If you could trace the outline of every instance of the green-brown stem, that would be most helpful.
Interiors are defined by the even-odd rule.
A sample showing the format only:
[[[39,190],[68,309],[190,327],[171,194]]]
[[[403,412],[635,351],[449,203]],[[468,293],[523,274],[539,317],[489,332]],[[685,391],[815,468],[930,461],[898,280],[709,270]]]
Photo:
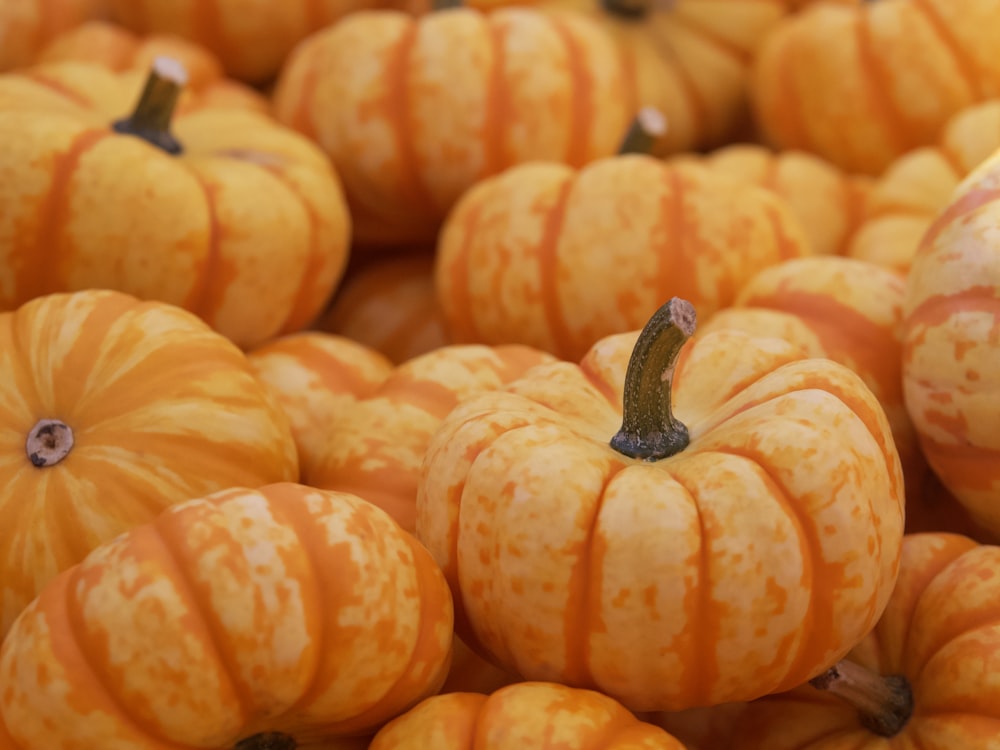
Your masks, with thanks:
[[[440,11],[449,9],[460,8],[464,6],[463,0],[431,0],[431,11]]]
[[[64,459],[70,452],[74,445],[74,437],[72,429],[68,425],[58,420],[44,419],[36,423],[29,433],[25,445],[25,451],[32,465],[38,468],[43,468],[55,465]]]
[[[899,733],[906,725],[913,713],[914,703],[911,685],[904,675],[883,676],[849,660],[843,660],[809,682],[816,689],[827,691],[857,709],[861,725],[878,736],[889,738]]]
[[[246,738],[240,741],[235,745],[234,750],[295,750],[297,747],[297,742],[292,736],[279,732],[262,732]]]
[[[640,333],[629,362],[624,383],[623,425],[610,441],[612,448],[625,455],[652,461],[668,457],[682,451],[689,444],[689,434],[686,426],[674,417],[671,408],[671,391],[676,360],[683,345],[695,331],[696,315],[693,305],[675,296],[655,312]]]
[[[656,143],[667,131],[667,120],[659,110],[653,107],[642,107],[635,116],[618,149],[618,154],[622,155],[631,153],[644,154],[651,153]]]
[[[179,97],[187,80],[186,71],[178,61],[165,57],[157,57],[154,61],[137,105],[130,116],[114,122],[112,126],[115,131],[139,137],[171,154],[179,154],[182,150],[182,146],[170,132],[170,123]]]

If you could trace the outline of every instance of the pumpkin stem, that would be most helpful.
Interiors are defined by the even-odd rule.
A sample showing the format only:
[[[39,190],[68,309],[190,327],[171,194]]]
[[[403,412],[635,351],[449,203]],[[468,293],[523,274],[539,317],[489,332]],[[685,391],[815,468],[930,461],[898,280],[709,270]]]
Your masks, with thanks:
[[[642,154],[650,154],[657,140],[667,132],[667,119],[657,108],[647,106],[640,109],[633,120],[620,145],[617,153],[621,155],[633,153]]]
[[[25,450],[30,461],[36,468],[43,468],[55,465],[64,459],[71,451],[74,445],[74,436],[71,428],[61,421],[43,419],[36,423],[30,432],[26,441]]]
[[[640,20],[646,17],[651,11],[653,3],[649,0],[601,0],[601,5],[605,11],[619,18],[626,19]]]
[[[296,741],[292,736],[279,732],[262,732],[246,738],[236,743],[234,750],[295,750],[298,746]]]
[[[694,332],[696,323],[695,309],[688,301],[674,297],[653,314],[639,335],[627,368],[624,387],[622,428],[611,438],[610,445],[617,451],[630,457],[648,460],[657,460],[671,456],[685,449],[690,441],[687,427],[673,416],[671,408],[671,390],[676,359],[683,345]]]
[[[906,725],[915,709],[911,685],[904,675],[884,676],[848,660],[842,660],[822,674],[809,681],[815,689],[828,691],[858,710],[860,722],[866,729],[881,737],[890,738],[899,733]]]
[[[463,0],[431,0],[431,11],[435,12],[444,10],[464,7],[464,3]]]
[[[112,126],[115,131],[140,137],[152,144],[171,154],[179,154],[183,147],[169,131],[170,124],[178,99],[187,80],[187,73],[181,63],[171,58],[162,56],[154,59],[151,70],[137,104],[130,116],[114,122]]]

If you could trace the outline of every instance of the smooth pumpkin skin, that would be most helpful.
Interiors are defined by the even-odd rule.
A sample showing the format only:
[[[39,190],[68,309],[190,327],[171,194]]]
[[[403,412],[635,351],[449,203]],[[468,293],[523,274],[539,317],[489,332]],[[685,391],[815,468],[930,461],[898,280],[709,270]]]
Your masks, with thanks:
[[[1000,65],[994,52],[1000,39],[1000,29],[995,22],[1000,9],[1000,0],[881,0],[848,7],[818,2],[776,26],[759,47],[754,68],[752,90],[755,115],[764,136],[771,145],[811,151],[850,171],[878,175],[906,151],[933,143],[949,117],[969,105],[1000,95]]]
[[[1000,99],[994,99],[964,109],[949,120],[936,144],[914,150],[895,160],[874,184],[869,200],[866,218],[852,239],[848,252],[850,256],[884,265],[906,273],[922,238],[938,215],[948,204],[954,191],[966,176],[1000,147]]]
[[[369,397],[393,370],[393,364],[380,353],[349,338],[320,332],[309,331],[280,337],[248,352],[247,356],[256,376],[273,388],[279,403],[289,418],[298,454],[301,474],[306,475],[313,473],[319,450],[328,432],[336,429],[349,405],[360,399]]]
[[[327,152],[344,181],[357,241],[368,246],[433,241],[436,230],[458,197],[477,182],[512,165],[542,159],[578,165],[615,152],[637,108],[629,94],[624,67],[614,40],[594,21],[576,13],[546,14],[531,8],[502,8],[487,14],[470,8],[456,8],[414,17],[399,11],[360,11],[309,37],[290,56],[274,89],[274,110],[279,120],[316,139]]]
[[[344,408],[335,428],[327,431],[325,439],[317,448],[315,459],[303,472],[303,481],[311,486],[348,492],[363,498],[385,510],[407,531],[415,530],[417,489],[421,463],[431,437],[446,415],[461,401],[481,392],[498,389],[538,365],[554,361],[546,352],[519,345],[490,347],[479,345],[448,345],[411,359],[397,366],[371,394]]]
[[[338,178],[316,145],[263,115],[245,110],[202,108],[175,116],[172,130],[186,150],[175,157],[137,137],[113,132],[111,123],[132,111],[145,75],[138,71],[115,73],[102,66],[75,62],[38,67],[27,73],[0,76],[0,203],[7,207],[0,217],[0,309],[11,309],[40,294],[89,288],[113,288],[147,299],[157,299],[189,309],[241,346],[249,348],[281,333],[302,329],[320,313],[344,271],[349,250],[350,221]]]
[[[872,181],[864,176],[848,174],[812,154],[795,150],[778,152],[756,144],[733,144],[715,150],[705,155],[685,154],[674,158],[681,160],[695,160],[721,173],[768,189],[782,198],[800,222],[814,252],[821,255],[843,255],[855,232],[864,220]]]
[[[786,205],[776,195],[692,163],[666,163],[653,157],[635,154],[599,160],[579,170],[555,163],[535,163],[513,168],[472,188],[459,202],[443,227],[437,248],[435,282],[450,338],[458,343],[519,343],[540,348],[568,360],[578,359],[602,336],[638,329],[665,299],[675,295],[689,299],[703,318],[730,303],[746,278],[768,265],[811,254],[808,239]]]
[[[349,269],[330,305],[315,324],[318,329],[353,339],[379,351],[397,365],[451,343],[449,339],[434,287],[434,254],[432,248],[428,251],[419,251],[378,254],[356,269]]]
[[[184,310],[156,302],[143,302],[115,291],[89,291],[41,297],[12,312],[0,313],[0,519],[5,541],[0,559],[0,636],[53,575],[82,559],[91,549],[134,525],[148,521],[168,505],[236,484],[255,486],[298,478],[298,462],[287,418],[253,372],[245,356],[236,347]],[[74,433],[74,445],[64,460],[38,469],[29,460],[25,440],[42,419],[61,419]]]
[[[56,35],[103,14],[106,0],[5,0],[0,5],[0,72],[30,64],[39,50]]]
[[[637,332],[602,338],[579,364],[563,362],[538,367],[501,390],[466,399],[445,418],[426,451],[417,500],[417,534],[444,570],[456,603],[456,630],[466,642],[529,680],[551,680],[602,691],[637,711],[669,711],[748,699],[800,684],[846,653],[876,623],[895,580],[903,522],[903,482],[898,458],[882,408],[857,375],[830,360],[807,359],[788,342],[726,330],[698,337],[687,345],[674,371],[673,409],[692,434],[687,450],[653,463],[623,456],[608,444],[622,422],[622,382]]]
[[[850,659],[882,674],[904,674],[910,681],[915,701],[915,713],[900,733],[891,738],[880,738],[861,726],[854,709],[808,686],[750,704],[737,725],[732,750],[948,750],[963,748],[993,750],[1000,746],[997,708],[1000,704],[1000,684],[996,678],[1000,662],[1000,547],[979,544],[961,535],[928,533],[905,536],[897,587],[876,629],[851,652]]]
[[[1000,239],[995,231],[1000,217],[1000,151],[982,164],[962,183],[921,242],[907,277],[903,323],[903,389],[905,402],[930,465],[948,490],[969,510],[974,520],[995,534],[1000,534],[1000,434],[995,427],[1000,419],[1000,346],[997,341],[996,309],[1000,295]]]
[[[55,579],[17,620],[0,650],[0,672],[6,689],[0,699],[0,718],[18,750],[112,747],[126,749],[232,748],[240,739],[268,730],[313,740],[369,732],[438,689],[448,665],[452,639],[452,607],[447,585],[426,550],[381,511],[356,497],[280,482],[255,490],[235,487],[178,505],[93,551],[87,558]]]
[[[560,750],[564,748],[586,748],[590,750],[685,750],[683,745],[664,730],[641,721],[613,699],[596,692],[543,682],[523,682],[497,690],[489,695],[471,692],[444,694],[426,699],[408,712],[388,723],[375,736],[368,750],[419,750],[423,748],[442,750]]]

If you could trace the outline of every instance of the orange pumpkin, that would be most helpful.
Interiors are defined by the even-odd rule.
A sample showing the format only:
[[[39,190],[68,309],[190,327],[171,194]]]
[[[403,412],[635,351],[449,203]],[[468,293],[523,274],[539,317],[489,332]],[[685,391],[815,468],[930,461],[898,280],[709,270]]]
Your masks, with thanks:
[[[100,547],[52,581],[18,619],[0,649],[0,720],[13,750],[64,748],[296,748],[299,741],[371,732],[439,688],[451,653],[452,605],[446,584],[427,551],[379,510],[355,497],[284,483],[253,489],[232,488],[178,505]],[[143,496],[109,490],[109,499],[140,502]]]
[[[732,750],[878,750],[918,748],[922,750],[994,749],[998,745],[997,710],[1000,700],[1000,596],[1000,547],[980,545],[963,536],[947,534],[918,534],[904,538],[899,580],[884,614],[874,631],[853,650],[849,657],[812,685],[752,703],[738,720]]]
[[[344,407],[334,428],[327,431],[324,440],[316,449],[314,459],[304,468],[303,481],[311,486],[348,492],[363,498],[385,510],[407,531],[414,531],[415,525],[417,488],[421,462],[430,439],[444,417],[462,400],[480,392],[497,389],[539,364],[554,360],[543,352],[522,346],[449,345],[437,349],[398,365],[370,395]]]
[[[381,729],[370,744],[369,750],[554,750],[566,748],[586,748],[590,750],[625,750],[635,748],[647,750],[685,750],[683,745],[660,728],[640,721],[616,701],[596,692],[543,682],[524,682],[497,690],[489,695],[469,692],[438,695],[425,700]]]
[[[869,198],[865,220],[853,237],[848,251],[849,255],[907,272],[920,241],[938,214],[950,201],[952,193],[970,172],[1000,147],[1000,99],[994,99],[965,109],[949,120],[936,144],[911,151],[893,162],[875,184]]]
[[[1000,536],[1000,402],[996,395],[1000,380],[1000,324],[995,313],[1000,299],[1000,236],[995,232],[1000,216],[1000,151],[977,168],[960,187],[924,237],[914,257],[907,279],[903,325],[903,382],[905,402],[930,465],[948,490],[969,509],[974,521]]]
[[[540,365],[502,389],[467,398],[445,418],[426,450],[417,500],[417,535],[443,568],[456,602],[456,630],[467,643],[528,680],[551,680],[602,691],[634,710],[674,710],[745,700],[799,685],[847,653],[878,621],[896,577],[903,523],[903,483],[898,458],[882,408],[857,375],[828,359],[806,359],[792,344],[728,330],[701,336],[676,357],[694,326],[694,308],[676,297],[658,310],[643,330],[605,338],[579,363]]]
[[[126,116],[139,92],[138,72],[118,74],[93,64],[64,63],[0,77],[0,169],[7,177],[0,184],[0,309],[11,309],[41,294],[87,288],[111,288],[188,308],[241,346],[254,346],[278,334],[303,328],[322,311],[342,273],[348,256],[349,219],[338,179],[316,146],[261,114],[235,109],[198,109],[168,121],[184,73],[161,57],[132,115]]]
[[[557,163],[534,163],[516,167],[477,185],[462,198],[449,217],[440,236],[436,259],[436,288],[450,338],[455,342],[520,343],[549,351],[564,359],[578,359],[600,337],[639,328],[669,295],[685,295],[704,317],[731,303],[742,281],[762,268],[809,253],[808,240],[785,204],[770,192],[718,174],[703,166],[689,163],[670,164],[646,155],[633,153],[597,161],[579,170]]]
[[[156,302],[142,302],[118,292],[86,291],[35,299],[14,312],[0,313],[0,505],[4,542],[0,559],[0,636],[49,579],[84,557],[91,549],[133,525],[147,521],[170,504],[236,484],[254,486],[297,478],[298,466],[288,421],[271,395],[256,378],[244,354],[185,310]]]
[[[755,63],[752,90],[756,117],[766,139],[775,146],[812,151],[846,170],[878,175],[896,158],[914,148],[933,143],[947,119],[968,105],[1000,95],[1000,64],[994,51],[1000,41],[1000,0],[883,0],[851,7],[818,2],[776,26],[760,45]]]
[[[4,0],[0,5],[0,72],[30,64],[41,47],[62,32],[103,14],[106,0]]]
[[[344,181],[357,241],[367,245],[432,242],[438,227],[458,198],[478,181],[509,166],[544,158],[576,165],[613,153],[635,109],[625,85],[625,69],[613,39],[594,22],[580,14],[549,15],[531,8],[503,8],[487,14],[468,8],[453,8],[415,18],[397,10],[358,12],[308,38],[290,55],[274,90],[274,109],[279,120],[316,139],[328,153]]]
[[[157,56],[167,56],[179,61],[187,71],[189,88],[198,92],[199,103],[203,105],[244,107],[262,112],[270,112],[270,103],[263,95],[249,87],[225,78],[220,64],[214,56],[202,47],[181,38],[165,35],[138,36],[119,26],[105,21],[94,20],[75,27],[57,36],[42,49],[34,62],[40,64],[69,61],[95,62],[117,71],[135,69],[148,70]]]
[[[369,397],[392,371],[392,364],[382,355],[368,347],[347,338],[319,332],[303,332],[277,338],[248,352],[247,356],[257,376],[273,388],[280,404],[289,418],[298,454],[301,473],[305,477],[313,472],[319,453],[328,433],[337,429],[349,406],[359,399]]]
[[[356,269],[349,269],[329,307],[315,324],[318,329],[350,338],[375,349],[397,365],[450,343],[437,299],[433,279],[434,253],[419,251],[377,255]]]

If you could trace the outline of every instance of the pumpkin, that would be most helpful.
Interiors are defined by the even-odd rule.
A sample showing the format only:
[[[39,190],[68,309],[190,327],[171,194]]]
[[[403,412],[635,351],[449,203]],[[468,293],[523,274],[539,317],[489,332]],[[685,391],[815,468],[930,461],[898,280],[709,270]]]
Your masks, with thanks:
[[[274,336],[306,327],[325,306],[346,266],[350,225],[339,182],[323,154],[309,141],[260,114],[238,109],[200,109],[169,120],[184,74],[172,60],[159,58],[131,115],[127,113],[139,91],[136,74],[117,74],[95,64],[64,63],[0,77],[0,199],[5,209],[0,216],[0,309],[11,309],[40,294],[89,288],[108,288],[185,307],[243,347],[252,347]]]
[[[562,164],[539,162],[519,166],[478,184],[462,197],[443,227],[437,249],[434,281],[450,339],[462,343],[520,343],[543,349],[565,359],[578,359],[601,337],[639,328],[669,295],[685,295],[704,317],[731,303],[743,281],[761,268],[810,253],[808,240],[786,204],[774,194],[691,163],[667,163],[642,153],[628,153],[595,161],[579,170]]]
[[[967,106],[1000,95],[1000,65],[994,52],[1000,40],[1000,27],[995,22],[1000,10],[1000,0],[880,0],[851,7],[817,2],[773,28],[758,47],[751,90],[757,122],[767,142],[784,149],[793,148],[811,151],[850,171],[878,175],[906,151],[933,143],[948,118]]]
[[[681,741],[688,750],[731,750],[737,719],[746,708],[747,703],[726,703],[713,706],[693,708],[676,712],[658,712],[640,715],[643,720],[661,727]]]
[[[144,302],[115,291],[84,291],[40,297],[12,312],[0,313],[0,518],[5,537],[0,558],[0,636],[49,579],[84,557],[94,547],[176,502],[236,484],[254,486],[297,478],[299,468],[287,419],[237,348],[182,309],[157,302]]]
[[[99,17],[104,11],[105,0],[4,0],[0,5],[0,72],[30,64],[39,49],[55,36],[90,19]]]
[[[683,745],[660,728],[640,721],[619,703],[600,693],[544,682],[524,682],[499,689],[489,695],[471,692],[444,694],[428,698],[406,713],[390,722],[375,735],[368,750],[474,750],[560,750],[564,748],[586,748],[590,750],[625,750],[630,747],[651,750],[685,750]]]
[[[635,109],[625,84],[625,69],[613,39],[594,21],[574,13],[551,15],[529,8],[502,8],[488,14],[469,8],[452,8],[415,18],[400,11],[360,11],[307,38],[290,56],[274,89],[274,110],[279,120],[316,139],[328,154],[343,180],[353,219],[355,239],[366,246],[432,242],[439,225],[458,198],[476,182],[511,165],[539,159],[557,160],[575,166],[613,153]]]
[[[1000,534],[1000,432],[995,428],[1000,421],[1000,402],[996,397],[1000,359],[996,310],[1000,293],[1000,241],[995,230],[1000,219],[1000,152],[986,160],[964,181],[923,238],[907,276],[903,323],[903,392],[906,405],[928,460],[946,488],[968,509],[973,519],[994,534]]]
[[[848,174],[816,156],[802,151],[775,152],[763,146],[748,144],[733,144],[703,155],[687,154],[675,157],[676,160],[695,160],[720,173],[769,189],[785,200],[802,227],[814,252],[823,255],[840,255],[845,253],[855,233],[867,215],[866,208],[872,181],[862,176]]]
[[[433,248],[429,251],[421,251],[378,254],[354,269],[349,268],[330,305],[315,324],[318,329],[353,339],[379,352],[397,365],[450,343],[438,303],[433,280],[434,257]]]
[[[133,69],[148,70],[157,56],[167,56],[179,61],[187,71],[189,89],[199,92],[199,102],[203,105],[244,107],[262,112],[270,112],[270,103],[264,96],[249,87],[225,78],[219,61],[206,50],[186,40],[168,35],[138,36],[121,27],[106,21],[94,20],[75,27],[55,37],[37,55],[35,62],[39,64],[67,61],[96,62],[117,71]]]
[[[848,251],[849,255],[907,272],[920,241],[938,214],[950,201],[952,193],[970,172],[1000,147],[1000,98],[965,108],[949,120],[936,144],[913,150],[895,160],[874,185],[869,198],[865,219],[853,237]]]
[[[416,533],[443,569],[456,603],[456,631],[469,645],[528,680],[550,680],[603,692],[635,711],[671,711],[749,699],[799,685],[843,656],[874,626],[887,601],[896,576],[903,525],[903,485],[899,461],[883,410],[859,376],[827,359],[806,359],[792,344],[729,330],[714,332],[683,346],[695,327],[692,305],[675,297],[656,311],[644,329],[601,339],[579,364],[564,361],[536,367],[502,389],[467,398],[445,417],[426,450],[418,488]]]
[[[349,404],[371,395],[392,370],[392,365],[384,356],[364,345],[345,337],[319,332],[303,332],[280,337],[248,352],[247,356],[258,378],[273,388],[278,401],[290,420],[302,474],[307,476],[313,472],[320,446],[324,443],[327,433],[336,429]]]
[[[771,335],[796,344],[812,357],[827,357],[850,368],[860,376],[882,405],[892,429],[893,439],[901,460],[908,497],[919,492],[926,475],[926,465],[903,399],[901,366],[902,358],[901,322],[905,290],[905,277],[888,269],[858,260],[836,256],[821,256],[792,260],[764,269],[749,279],[740,290],[731,306],[717,312],[701,326],[701,334],[724,328],[734,328],[759,335]]]
[[[443,418],[462,400],[482,391],[493,390],[518,377],[536,365],[552,361],[552,357],[543,352],[519,345],[490,347],[478,345],[448,345],[399,364],[369,395],[345,406],[334,428],[327,430],[324,440],[316,447],[314,460],[304,469],[303,481],[311,486],[348,492],[363,498],[385,510],[407,531],[414,531],[415,525],[417,488],[421,463],[429,440]]]
[[[439,688],[451,653],[452,607],[447,586],[427,551],[378,509],[355,497],[281,482],[256,489],[234,487],[177,505],[101,546],[53,580],[19,617],[0,648],[0,718],[14,750],[82,747],[292,749],[302,741],[371,732]],[[115,501],[142,502],[142,496],[108,488]]]
[[[752,703],[739,719],[732,750],[873,750],[913,748],[924,750],[953,750],[960,748],[992,750],[998,746],[997,707],[1000,703],[1000,592],[1000,547],[977,544],[964,536],[942,533],[909,535],[903,541],[901,569],[896,587],[878,626],[849,655],[810,685]]]

